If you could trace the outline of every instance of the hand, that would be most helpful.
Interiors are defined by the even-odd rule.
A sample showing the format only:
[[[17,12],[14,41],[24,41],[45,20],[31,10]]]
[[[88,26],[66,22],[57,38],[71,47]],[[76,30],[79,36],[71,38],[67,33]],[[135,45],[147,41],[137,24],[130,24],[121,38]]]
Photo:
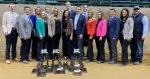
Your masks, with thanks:
[[[74,37],[70,36],[70,40],[74,39],[72,38]]]
[[[100,37],[99,40],[102,40],[102,37]]]
[[[145,37],[142,37],[142,40],[145,40]]]
[[[114,40],[116,40],[116,38],[111,38]]]
[[[81,33],[79,36],[79,39],[82,39],[83,37],[83,35]]]
[[[41,34],[40,37],[41,40],[43,38]]]
[[[91,39],[94,37],[90,36],[90,40]]]
[[[4,32],[4,35],[7,36],[8,34],[8,32]]]

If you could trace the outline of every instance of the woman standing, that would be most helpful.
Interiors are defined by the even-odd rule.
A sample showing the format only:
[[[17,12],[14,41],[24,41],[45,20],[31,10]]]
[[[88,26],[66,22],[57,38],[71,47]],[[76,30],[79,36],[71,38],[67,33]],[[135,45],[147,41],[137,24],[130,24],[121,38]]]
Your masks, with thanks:
[[[58,9],[57,8],[53,8],[52,12],[53,12],[55,23],[55,34],[53,38],[54,42],[53,50],[54,49],[59,49],[59,44],[62,31],[61,23],[61,19],[58,15]]]
[[[119,26],[123,29],[121,31],[123,35],[122,38],[123,39],[122,44],[122,63],[123,65],[127,65],[128,61],[128,47],[130,44],[131,40],[133,37],[134,22],[132,17],[129,17],[129,10],[125,8],[121,10],[120,19],[121,17],[121,26]]]
[[[94,16],[94,12],[90,9],[88,12],[88,18],[86,28],[87,26],[87,31],[88,41],[88,45],[87,54],[89,62],[93,61],[93,38],[95,33],[96,23],[96,19],[92,16]]]
[[[38,55],[38,61],[42,61],[43,57],[42,59],[41,50],[46,48],[44,48],[45,46],[44,45],[45,31],[45,21],[46,15],[45,11],[42,11],[40,16],[38,18],[37,16],[36,24],[36,28],[39,40],[38,47],[38,52],[37,57]]]
[[[99,50],[97,54],[97,59],[98,63],[104,63],[105,59],[105,53],[104,46],[107,32],[107,22],[105,18],[104,13],[101,11],[99,11],[98,14],[98,18],[96,28],[97,26],[96,31],[96,35],[99,39],[99,43],[98,41],[99,45],[98,48],[99,46],[98,50]]]
[[[73,22],[71,18],[70,13],[68,10],[66,10],[63,12],[62,21],[62,34],[63,48],[63,56],[68,57],[66,58],[71,59],[71,56],[73,51],[72,50],[71,41],[73,37]]]

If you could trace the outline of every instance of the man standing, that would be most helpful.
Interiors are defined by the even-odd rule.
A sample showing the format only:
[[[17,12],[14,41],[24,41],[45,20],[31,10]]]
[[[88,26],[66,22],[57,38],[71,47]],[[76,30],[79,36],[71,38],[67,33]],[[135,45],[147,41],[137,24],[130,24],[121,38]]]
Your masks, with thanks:
[[[18,16],[18,15],[15,11],[16,6],[14,5],[16,4],[10,4],[9,7],[10,11],[4,13],[3,15],[2,22],[2,26],[3,30],[6,40],[6,63],[9,64],[10,64],[10,47],[12,50],[11,49],[12,54],[12,58],[15,62],[17,60],[16,57],[16,47],[18,36],[18,34],[16,30],[16,25],[15,27],[16,23],[16,19]]]
[[[107,32],[108,36],[107,34],[108,42],[109,49],[110,55],[110,59],[109,64],[115,64],[117,61],[117,46],[116,46],[119,34],[120,28],[120,21],[119,17],[116,16],[116,11],[113,7],[111,10],[110,8],[110,16],[108,20],[108,31]]]
[[[146,36],[148,32],[148,23],[149,25],[148,20],[147,16],[146,16],[140,12],[140,7],[139,6],[135,6],[133,10],[133,15],[132,15],[134,22],[133,38],[133,39],[131,43],[131,61],[134,62],[135,65],[138,65],[142,63],[143,53],[143,44]]]
[[[33,26],[32,22],[30,18],[31,12],[31,8],[27,6],[25,6],[24,9],[24,14],[19,17],[18,19],[18,23],[17,30],[19,35],[21,39],[21,43],[20,54],[21,56],[20,61],[24,63],[25,64],[27,64],[29,60],[29,55],[30,49],[31,41],[30,37],[31,39],[31,33]]]
[[[83,5],[83,11],[82,13],[85,17],[87,21],[88,18],[88,6],[87,5]]]
[[[73,10],[70,2],[66,2],[66,11],[67,9],[70,13],[71,18],[73,19],[74,18],[76,14],[75,10]]]
[[[84,16],[82,15],[81,11],[81,7],[77,7],[76,10],[76,14],[74,20],[73,18],[74,24],[73,34],[74,48],[79,48],[81,55],[82,58],[83,56],[83,36],[86,24],[86,20]]]

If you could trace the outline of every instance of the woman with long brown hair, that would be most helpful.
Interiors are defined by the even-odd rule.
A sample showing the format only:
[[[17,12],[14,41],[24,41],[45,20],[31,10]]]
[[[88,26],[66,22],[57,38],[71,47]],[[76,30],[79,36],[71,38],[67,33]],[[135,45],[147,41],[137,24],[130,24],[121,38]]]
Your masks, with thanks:
[[[63,49],[63,56],[68,57],[66,58],[71,59],[72,51],[71,41],[73,37],[73,22],[71,18],[70,13],[68,10],[66,10],[63,12],[62,21],[62,35]]]

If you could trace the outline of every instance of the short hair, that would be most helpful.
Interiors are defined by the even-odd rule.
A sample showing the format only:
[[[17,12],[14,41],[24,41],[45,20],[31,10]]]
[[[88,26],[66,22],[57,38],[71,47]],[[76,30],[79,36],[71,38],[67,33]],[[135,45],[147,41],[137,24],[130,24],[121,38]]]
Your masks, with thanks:
[[[24,10],[27,8],[31,9],[31,7],[30,6],[26,6],[25,5]]]
[[[117,11],[113,8],[111,8],[110,11],[112,11],[116,12]]]
[[[9,5],[9,9],[11,5],[15,5],[14,6],[16,5],[14,3],[10,3]]]

